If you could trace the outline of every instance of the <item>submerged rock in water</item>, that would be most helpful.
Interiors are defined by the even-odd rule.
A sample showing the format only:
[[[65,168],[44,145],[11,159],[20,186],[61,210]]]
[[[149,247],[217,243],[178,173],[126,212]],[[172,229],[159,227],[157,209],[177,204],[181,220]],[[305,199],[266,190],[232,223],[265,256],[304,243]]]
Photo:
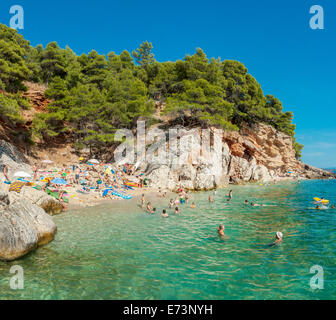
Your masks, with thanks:
[[[40,245],[44,245],[54,239],[57,228],[51,217],[41,208],[24,199],[11,200],[6,194],[0,192],[0,260],[13,260],[23,256]]]

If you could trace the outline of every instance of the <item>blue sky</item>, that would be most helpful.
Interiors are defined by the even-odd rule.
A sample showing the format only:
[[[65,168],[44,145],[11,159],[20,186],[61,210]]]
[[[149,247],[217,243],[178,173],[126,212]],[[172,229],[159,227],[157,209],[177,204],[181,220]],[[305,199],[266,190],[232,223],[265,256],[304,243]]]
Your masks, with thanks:
[[[265,94],[273,94],[283,102],[285,110],[293,111],[297,128],[297,140],[305,145],[303,160],[312,165],[323,167],[336,167],[336,112],[334,95],[336,90],[336,63],[336,2],[331,0],[260,0],[253,1],[247,0],[167,1],[133,1],[111,0],[93,1],[59,0],[54,2],[35,0],[2,0],[0,4],[0,22],[8,25],[10,17],[9,8],[13,5],[22,5],[25,14],[24,29],[19,31],[34,45],[57,41],[62,48],[68,45],[78,54],[94,49],[103,54],[113,51],[119,53],[125,49],[131,51],[147,40],[153,43],[155,56],[158,61],[176,60],[193,53],[197,47],[202,48],[209,57],[238,60],[245,64],[249,71],[261,84]],[[325,22],[325,30],[313,30],[309,28],[310,7],[317,4],[324,8]]]

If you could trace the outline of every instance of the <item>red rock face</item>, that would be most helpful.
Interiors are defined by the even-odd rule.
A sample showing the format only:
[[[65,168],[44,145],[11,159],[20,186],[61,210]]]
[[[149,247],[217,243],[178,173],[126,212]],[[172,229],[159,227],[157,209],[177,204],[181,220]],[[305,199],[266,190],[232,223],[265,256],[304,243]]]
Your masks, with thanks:
[[[222,139],[228,144],[231,154],[235,156],[248,159],[255,158],[257,164],[261,164],[265,166],[269,169],[281,172],[286,172],[290,170],[297,170],[300,166],[300,162],[296,160],[295,153],[292,143],[292,139],[287,135],[276,130],[271,126],[259,123],[251,127],[243,127],[240,132],[225,132]]]
[[[236,143],[229,145],[229,148],[232,155],[239,157],[243,157],[245,152],[245,149],[243,145],[239,143]]]

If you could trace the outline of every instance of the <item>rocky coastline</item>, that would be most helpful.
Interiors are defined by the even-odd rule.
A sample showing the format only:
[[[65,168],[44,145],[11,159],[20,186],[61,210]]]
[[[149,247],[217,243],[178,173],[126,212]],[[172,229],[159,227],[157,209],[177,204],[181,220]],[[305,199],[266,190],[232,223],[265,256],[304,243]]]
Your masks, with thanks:
[[[173,191],[180,187],[185,189],[198,191],[224,187],[233,184],[256,182],[264,183],[286,179],[324,179],[335,178],[335,174],[303,163],[296,159],[291,137],[277,131],[273,127],[263,124],[258,124],[252,127],[244,127],[238,132],[222,132],[222,143],[220,148],[210,147],[211,157],[203,153],[195,164],[190,156],[196,151],[190,146],[169,157],[169,161],[165,163],[159,161],[153,162],[141,161],[136,171],[141,172],[148,178],[150,190],[161,188],[162,190]],[[38,247],[52,241],[56,232],[57,228],[51,216],[62,212],[62,206],[59,201],[43,192],[29,187],[22,187],[20,193],[8,192],[9,185],[4,183],[4,174],[0,171],[0,259],[9,261],[19,258]],[[0,139],[0,166],[6,165],[11,173],[19,170],[23,170],[32,174],[31,161],[11,143]],[[185,156],[188,160],[181,165],[174,163],[175,156]],[[187,130],[186,134],[191,140],[195,138],[194,134]],[[97,203],[95,199],[88,197],[86,202]]]

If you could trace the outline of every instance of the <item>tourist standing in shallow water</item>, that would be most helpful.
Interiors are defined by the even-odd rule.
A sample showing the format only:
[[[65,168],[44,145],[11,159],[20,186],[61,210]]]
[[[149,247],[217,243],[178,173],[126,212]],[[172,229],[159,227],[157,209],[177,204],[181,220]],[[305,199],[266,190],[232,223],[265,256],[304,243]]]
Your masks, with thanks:
[[[218,235],[222,238],[226,237],[225,236],[224,231],[224,225],[222,224],[221,223],[217,229]]]
[[[168,216],[168,214],[164,208],[161,215],[161,216],[165,218],[169,217]]]
[[[173,209],[174,205],[174,200],[172,199],[170,199],[169,208],[172,209]]]
[[[143,210],[145,207],[145,196],[146,195],[142,194],[141,201],[141,206]]]
[[[151,211],[151,203],[149,202],[148,201],[146,211],[149,213],[151,213],[152,209]]]

